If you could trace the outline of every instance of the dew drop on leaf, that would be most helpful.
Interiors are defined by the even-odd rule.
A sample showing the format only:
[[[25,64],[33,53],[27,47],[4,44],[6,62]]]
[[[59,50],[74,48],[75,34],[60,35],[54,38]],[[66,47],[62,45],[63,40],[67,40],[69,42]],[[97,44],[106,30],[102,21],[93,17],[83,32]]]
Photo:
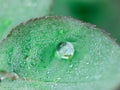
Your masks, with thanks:
[[[67,59],[71,58],[74,54],[74,48],[72,43],[68,42],[61,42],[63,43],[59,43],[57,47],[57,53],[58,57],[62,58],[63,59]]]

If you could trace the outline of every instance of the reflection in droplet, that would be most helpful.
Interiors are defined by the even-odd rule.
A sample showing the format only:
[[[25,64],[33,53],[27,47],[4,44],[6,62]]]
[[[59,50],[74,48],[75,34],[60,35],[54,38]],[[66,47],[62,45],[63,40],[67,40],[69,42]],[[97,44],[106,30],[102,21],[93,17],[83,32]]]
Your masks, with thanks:
[[[72,57],[74,54],[74,48],[72,44],[73,43],[67,42],[63,42],[59,44],[58,43],[57,50],[57,54],[60,58],[64,59],[68,59]]]

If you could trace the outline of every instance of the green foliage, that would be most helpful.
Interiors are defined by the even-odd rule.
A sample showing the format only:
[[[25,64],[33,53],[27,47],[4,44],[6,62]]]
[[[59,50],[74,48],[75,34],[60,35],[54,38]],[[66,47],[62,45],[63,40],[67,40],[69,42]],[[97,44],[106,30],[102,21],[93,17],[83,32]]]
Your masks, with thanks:
[[[10,73],[15,73],[19,76],[18,80],[12,81],[6,79],[6,80],[0,83],[0,89],[3,90],[10,90],[8,89],[16,90],[16,88],[19,90],[24,90],[22,89],[29,90],[104,90],[110,90],[119,84],[120,78],[120,72],[119,68],[120,64],[119,59],[120,61],[120,48],[111,38],[101,31],[95,27],[71,18],[63,17],[42,17],[44,18],[39,18],[33,19],[25,23],[23,23],[19,25],[12,30],[7,37],[0,45],[0,61],[3,63],[0,63],[0,69]],[[58,45],[62,42],[70,42],[74,46],[75,52],[72,58],[65,60],[58,56],[56,52]]]

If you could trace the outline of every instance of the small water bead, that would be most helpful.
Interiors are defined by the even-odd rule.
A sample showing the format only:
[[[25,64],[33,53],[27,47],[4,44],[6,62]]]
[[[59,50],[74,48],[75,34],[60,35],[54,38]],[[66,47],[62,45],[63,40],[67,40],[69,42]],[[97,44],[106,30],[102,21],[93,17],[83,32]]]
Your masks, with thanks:
[[[72,44],[73,43],[67,42],[63,42],[59,44],[58,43],[57,50],[57,54],[60,58],[64,59],[68,59],[74,55],[74,48]]]

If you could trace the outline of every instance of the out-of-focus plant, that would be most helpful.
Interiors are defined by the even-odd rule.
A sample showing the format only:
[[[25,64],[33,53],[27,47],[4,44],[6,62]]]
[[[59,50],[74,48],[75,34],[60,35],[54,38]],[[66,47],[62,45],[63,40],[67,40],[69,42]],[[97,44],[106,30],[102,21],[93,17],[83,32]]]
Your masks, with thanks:
[[[118,0],[64,0],[66,1],[60,0],[55,0],[54,5],[54,15],[70,16],[84,21],[85,22],[89,22],[96,25],[96,26],[101,28],[105,30],[110,33],[112,37],[113,37],[118,41],[116,42],[120,42],[120,9],[119,11],[120,5],[120,1]]]
[[[52,0],[0,0],[0,42],[3,38],[7,37],[6,36],[10,31],[10,30],[18,24],[22,22],[30,19],[32,18],[48,15],[50,15],[51,10]]]

